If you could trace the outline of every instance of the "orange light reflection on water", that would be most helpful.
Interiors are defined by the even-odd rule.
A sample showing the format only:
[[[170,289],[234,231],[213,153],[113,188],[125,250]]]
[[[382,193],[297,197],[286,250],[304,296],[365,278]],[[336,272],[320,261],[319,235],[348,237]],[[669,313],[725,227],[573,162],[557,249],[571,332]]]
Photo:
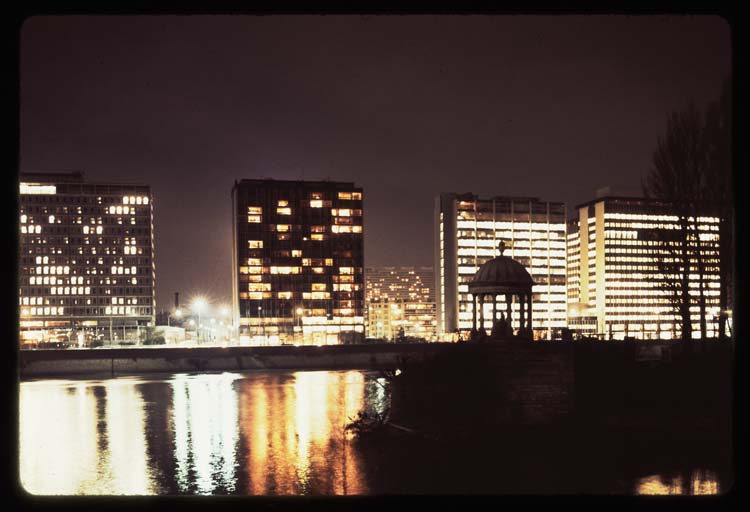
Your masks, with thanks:
[[[713,471],[707,470],[690,471],[690,477],[685,481],[682,476],[678,475],[670,477],[666,477],[661,475],[653,475],[639,479],[636,483],[636,494],[647,495],[714,495],[719,493],[719,488],[717,476]]]
[[[269,375],[261,380],[243,380],[240,385],[240,430],[247,448],[247,485],[250,494],[258,495],[348,494],[366,492],[360,470],[361,464],[356,453],[344,437],[344,429],[349,417],[356,416],[363,406],[363,375],[358,372],[298,372],[291,375]]]

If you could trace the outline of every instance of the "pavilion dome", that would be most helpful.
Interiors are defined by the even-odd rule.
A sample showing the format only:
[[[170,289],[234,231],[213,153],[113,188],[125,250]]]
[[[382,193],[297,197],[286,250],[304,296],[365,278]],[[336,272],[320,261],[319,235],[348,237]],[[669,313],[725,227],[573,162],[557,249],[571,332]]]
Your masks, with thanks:
[[[517,261],[509,257],[503,256],[498,256],[483,264],[475,274],[470,284],[471,288],[480,286],[485,287],[489,286],[508,287],[515,287],[524,288],[533,286],[534,282],[531,276],[523,265]]]

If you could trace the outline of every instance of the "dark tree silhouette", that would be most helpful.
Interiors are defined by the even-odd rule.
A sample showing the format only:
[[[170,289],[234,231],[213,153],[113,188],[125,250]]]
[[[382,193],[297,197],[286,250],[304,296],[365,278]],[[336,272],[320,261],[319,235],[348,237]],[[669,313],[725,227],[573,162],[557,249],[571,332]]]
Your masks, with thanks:
[[[680,320],[682,340],[692,339],[692,326],[690,308],[696,301],[700,310],[701,339],[706,337],[705,265],[711,261],[711,246],[701,241],[698,228],[699,216],[708,214],[708,193],[709,170],[708,147],[704,114],[691,102],[685,110],[674,112],[669,115],[665,134],[658,139],[656,149],[653,154],[652,167],[642,183],[645,196],[671,203],[678,218],[677,229],[659,229],[654,231],[656,243],[655,260],[659,273],[663,276],[667,294]],[[698,296],[695,300],[690,293],[690,274],[698,274]]]
[[[732,308],[733,299],[732,288],[734,260],[734,207],[732,181],[732,156],[731,152],[732,132],[732,93],[731,78],[725,80],[719,100],[710,104],[707,109],[705,131],[708,155],[708,169],[709,176],[707,192],[709,201],[716,205],[721,220],[719,247],[721,264],[720,269],[721,282],[720,293],[721,320],[720,325],[720,337],[725,338],[725,311]]]

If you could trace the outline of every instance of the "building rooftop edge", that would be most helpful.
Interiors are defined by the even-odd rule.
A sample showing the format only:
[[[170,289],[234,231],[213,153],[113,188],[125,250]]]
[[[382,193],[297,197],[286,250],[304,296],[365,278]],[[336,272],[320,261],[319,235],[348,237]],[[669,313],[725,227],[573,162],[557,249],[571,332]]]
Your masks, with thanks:
[[[286,179],[264,178],[243,178],[243,179],[234,179],[234,188],[243,184],[261,183],[288,184],[299,184],[301,183],[313,185],[346,185],[357,188],[363,188],[350,181],[319,180],[296,180]]]
[[[85,174],[81,171],[73,171],[69,172],[19,172],[19,182],[32,182],[62,184],[76,184],[106,186],[131,186],[152,188],[150,184],[133,182],[111,181],[90,181],[86,179]]]
[[[618,201],[635,201],[647,204],[669,204],[670,201],[652,198],[629,196],[624,196],[609,195],[600,197],[575,205],[574,208],[577,209],[593,205],[597,203],[615,200]]]

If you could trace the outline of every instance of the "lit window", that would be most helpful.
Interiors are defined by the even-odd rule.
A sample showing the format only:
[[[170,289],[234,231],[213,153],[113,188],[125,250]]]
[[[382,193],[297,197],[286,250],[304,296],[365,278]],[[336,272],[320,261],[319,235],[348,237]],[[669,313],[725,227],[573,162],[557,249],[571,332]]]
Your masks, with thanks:
[[[309,295],[311,299],[319,299],[317,300],[324,299],[329,299],[330,297],[330,293],[328,292],[313,292]]]
[[[37,256],[35,260],[36,264],[41,264],[42,262],[43,261],[41,256]]]
[[[248,295],[249,299],[255,300],[259,300],[263,299],[263,293],[261,292],[249,292]]]
[[[287,200],[279,200],[277,204],[278,207],[287,207],[289,204]]]
[[[248,272],[251,274],[261,274],[262,272],[262,267],[258,266],[254,267],[248,267]]]
[[[355,233],[362,233],[362,226],[352,226],[352,232]]]
[[[323,201],[318,199],[319,200],[310,200],[310,207],[315,208],[322,208],[323,206]]]
[[[124,196],[123,199],[123,204],[129,204],[130,200],[131,199],[127,196]]]
[[[333,259],[331,258],[326,258],[325,261],[325,265],[328,266],[332,266],[333,264]]]
[[[339,267],[339,273],[342,274],[353,274],[353,267]]]
[[[87,226],[83,226],[83,234],[89,234],[89,226],[85,225]]]
[[[350,192],[339,192],[338,194],[338,198],[344,200],[348,200],[352,199],[352,193]]]
[[[310,266],[311,264],[311,258],[303,258],[301,261],[303,266]]]
[[[331,225],[331,229],[333,233],[351,233],[352,231],[352,226]]]
[[[277,231],[280,232],[288,232],[290,229],[290,225],[284,224],[281,224],[277,225]]]
[[[41,226],[36,224],[35,229],[36,234],[40,234],[41,232]]]
[[[325,291],[327,285],[324,283],[312,283],[312,291]]]
[[[323,267],[312,267],[312,269],[313,273],[318,274],[323,274],[324,272],[324,271]]]
[[[311,235],[311,240],[321,241],[324,240],[324,234],[314,233],[312,234]]]
[[[282,215],[291,215],[291,208],[286,207],[282,208],[281,207],[276,209],[277,214]]]
[[[148,205],[149,203],[149,197],[145,196],[147,197],[143,197],[143,203],[144,205]]]
[[[276,266],[270,266],[270,274],[299,274],[301,271],[301,267]]]
[[[131,266],[131,274],[135,274],[137,273],[136,268],[135,266]]]
[[[256,206],[248,206],[247,209],[247,213],[250,214],[261,215],[262,213],[262,207]]]
[[[55,217],[54,215],[50,215],[48,221],[49,219],[49,223],[53,224],[55,221]]]
[[[261,216],[259,215],[248,215],[247,219],[248,223],[261,223]]]
[[[291,252],[291,256],[294,257],[301,257],[302,253],[302,251],[300,250],[292,250]]]
[[[258,266],[262,265],[262,260],[259,258],[248,258],[247,263],[250,266]]]
[[[27,221],[27,215],[23,214],[22,214],[20,218],[20,222],[22,223],[26,223]]]
[[[101,234],[103,231],[103,230],[102,226],[97,226],[96,228],[96,232],[97,234]]]
[[[249,249],[256,249],[263,248],[263,241],[259,240],[250,240],[249,239],[248,244]]]
[[[360,192],[352,192],[351,195],[351,199],[356,200],[361,200],[362,198],[362,193]]]
[[[277,294],[277,298],[279,299],[283,299],[287,300],[292,298],[292,292],[287,291],[285,292],[278,292]]]

